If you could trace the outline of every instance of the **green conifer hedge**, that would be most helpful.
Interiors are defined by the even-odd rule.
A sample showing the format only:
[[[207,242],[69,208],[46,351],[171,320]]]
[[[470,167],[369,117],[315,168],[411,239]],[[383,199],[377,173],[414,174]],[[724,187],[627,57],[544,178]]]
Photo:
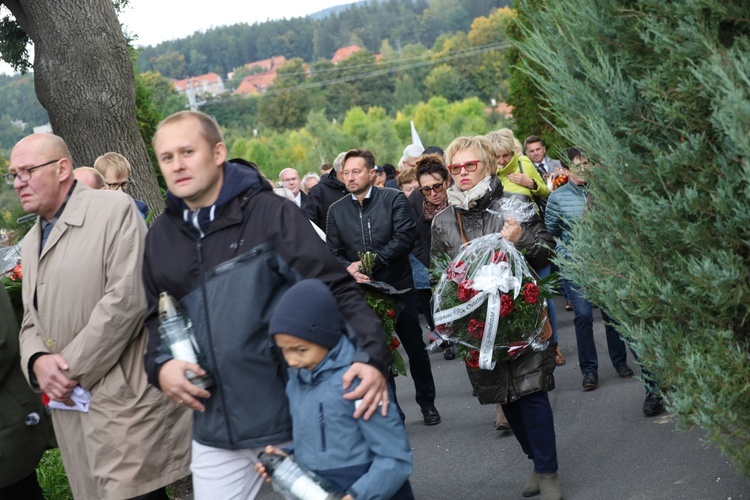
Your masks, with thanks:
[[[590,174],[594,202],[575,231],[576,240],[571,247],[576,257],[565,263],[570,277],[585,285],[587,296],[611,313],[643,362],[662,384],[671,410],[684,428],[698,424],[746,476],[750,474],[750,182],[750,3],[745,0],[573,0],[539,1],[519,0],[516,5],[526,20],[523,41],[517,45],[527,68],[545,67],[547,77],[534,80],[560,119],[560,134],[587,153],[597,165]]]

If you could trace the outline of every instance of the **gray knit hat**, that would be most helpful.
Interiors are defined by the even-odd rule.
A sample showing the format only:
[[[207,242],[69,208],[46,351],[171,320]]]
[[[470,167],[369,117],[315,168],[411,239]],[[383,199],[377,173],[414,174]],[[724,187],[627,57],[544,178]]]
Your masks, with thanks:
[[[279,301],[270,319],[269,330],[269,335],[285,334],[300,338],[329,349],[333,348],[339,341],[344,332],[343,324],[336,301],[328,287],[321,281],[313,279],[307,279],[297,283],[288,290]]]

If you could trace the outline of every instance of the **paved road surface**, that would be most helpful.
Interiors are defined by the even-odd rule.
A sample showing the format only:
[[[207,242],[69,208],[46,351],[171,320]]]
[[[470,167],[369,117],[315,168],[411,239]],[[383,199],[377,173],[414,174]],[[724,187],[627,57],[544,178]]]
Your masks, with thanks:
[[[676,431],[674,417],[668,413],[647,419],[640,411],[646,393],[637,377],[625,380],[618,377],[608,358],[603,326],[600,320],[594,325],[599,357],[600,388],[590,392],[582,392],[576,352],[572,312],[566,312],[557,298],[560,341],[568,363],[555,371],[557,388],[550,393],[556,426],[560,482],[566,500],[737,499],[750,499],[750,480],[741,477],[715,446],[704,444],[700,430]],[[397,377],[399,402],[407,416],[406,427],[414,452],[415,469],[411,479],[416,498],[446,500],[522,499],[520,492],[533,467],[512,435],[502,435],[494,429],[495,405],[481,406],[474,397],[463,365],[457,361],[445,361],[440,353],[431,354],[438,395],[437,406],[444,420],[440,425],[429,427],[423,425],[410,377]],[[266,487],[260,498],[279,498]],[[630,365],[639,376],[638,366],[629,359]]]

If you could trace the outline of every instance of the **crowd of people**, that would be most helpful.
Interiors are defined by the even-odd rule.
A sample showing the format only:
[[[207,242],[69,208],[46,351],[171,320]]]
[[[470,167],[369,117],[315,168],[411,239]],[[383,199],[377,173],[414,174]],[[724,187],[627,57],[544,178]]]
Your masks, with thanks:
[[[426,337],[440,343],[446,360],[456,356],[451,342],[434,335],[429,268],[444,254],[452,258],[473,239],[496,232],[516,247],[539,278],[555,272],[555,252],[567,252],[571,226],[591,202],[584,175],[593,166],[582,152],[570,147],[560,161],[550,159],[540,137],[530,136],[521,144],[509,129],[454,140],[445,148],[407,145],[398,166],[379,164],[372,151],[357,148],[345,151],[318,173],[303,175],[293,166],[280,171],[277,183],[266,178],[256,164],[243,160],[229,160],[219,125],[207,114],[184,110],[165,119],[154,133],[153,148],[168,189],[165,211],[146,229],[147,205],[128,196],[131,168],[127,159],[114,151],[100,156],[92,167],[77,167],[63,139],[51,134],[34,134],[23,139],[12,149],[6,182],[15,188],[25,211],[39,216],[22,244],[24,317],[19,332],[1,295],[0,344],[8,339],[11,350],[0,350],[0,404],[7,407],[13,394],[14,416],[0,428],[0,498],[43,498],[33,470],[43,451],[57,443],[76,499],[165,499],[167,485],[192,473],[194,498],[255,498],[268,472],[259,461],[260,452],[288,455],[323,479],[325,486],[349,499],[414,498],[409,482],[412,456],[390,366],[393,362],[381,322],[365,301],[364,288],[375,284],[392,290],[398,304],[394,330],[406,353],[422,421],[430,427],[441,423]],[[529,350],[488,370],[466,370],[479,403],[497,405],[496,430],[513,434],[534,466],[520,493],[548,500],[561,499],[553,414],[547,393],[554,388],[554,368],[566,362],[559,348],[554,303],[547,308],[553,336],[546,350]],[[593,334],[593,305],[582,296],[580,285],[564,278],[562,290],[573,309],[583,391],[598,386],[598,367]],[[190,320],[197,358],[179,357],[163,340],[160,303],[168,293]],[[632,377],[625,344],[604,310],[610,360],[621,378]],[[527,221],[499,217],[486,209],[502,198],[517,198],[532,205],[535,214]],[[656,416],[663,408],[657,384],[645,375],[647,391],[643,414]],[[5,449],[14,450],[13,468],[6,467]],[[556,177],[565,175],[570,181],[554,191]],[[369,272],[361,262],[368,253],[374,258]],[[211,384],[194,384],[195,377],[204,377]]]

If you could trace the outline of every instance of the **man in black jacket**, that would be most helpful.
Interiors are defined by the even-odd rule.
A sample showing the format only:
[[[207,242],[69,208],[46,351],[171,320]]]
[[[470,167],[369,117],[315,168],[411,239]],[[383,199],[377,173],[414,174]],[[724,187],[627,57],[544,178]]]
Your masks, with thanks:
[[[415,224],[407,199],[401,191],[390,188],[377,188],[373,185],[375,158],[371,151],[354,149],[346,153],[343,162],[342,178],[350,194],[336,202],[329,208],[326,229],[327,243],[335,257],[347,267],[347,271],[360,283],[376,280],[384,282],[398,290],[411,289],[400,296],[403,308],[397,319],[395,329],[409,357],[411,374],[415,385],[417,402],[422,411],[425,424],[432,425],[440,423],[440,416],[434,405],[435,387],[428,356],[422,336],[418,315],[419,303],[414,289],[409,254],[414,244]],[[369,252],[376,254],[376,261],[371,278],[361,272],[358,253]]]
[[[356,377],[362,379],[358,387],[344,397],[362,402],[354,416],[368,419],[388,397],[383,373],[391,360],[380,322],[368,307],[357,285],[328,251],[297,206],[275,195],[253,164],[240,161],[226,162],[226,150],[219,127],[209,115],[186,110],[166,118],[159,126],[152,142],[159,164],[169,189],[167,210],[154,224],[147,238],[143,269],[148,309],[146,320],[150,336],[145,362],[149,380],[174,401],[195,410],[193,428],[193,451],[191,467],[196,498],[255,498],[263,480],[251,468],[264,445],[286,443],[291,437],[291,424],[284,390],[283,365],[268,339],[268,321],[278,299],[293,283],[303,278],[318,278],[331,289],[345,318],[350,322],[352,338],[359,348],[354,362],[342,381],[346,389]],[[198,364],[176,359],[160,344],[158,304],[162,291],[176,298],[193,324],[198,351]],[[206,390],[190,383],[185,373],[210,374],[216,384]]]

